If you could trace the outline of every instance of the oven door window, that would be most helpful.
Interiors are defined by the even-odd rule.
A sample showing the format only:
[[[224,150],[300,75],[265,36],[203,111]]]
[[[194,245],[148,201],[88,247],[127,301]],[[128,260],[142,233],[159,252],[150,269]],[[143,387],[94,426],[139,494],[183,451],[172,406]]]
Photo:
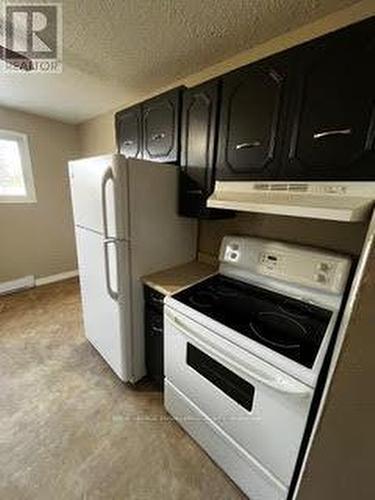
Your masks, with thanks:
[[[254,386],[240,377],[236,374],[203,352],[191,344],[187,342],[187,364],[202,376],[209,381],[244,408],[250,412],[252,411],[255,391]]]

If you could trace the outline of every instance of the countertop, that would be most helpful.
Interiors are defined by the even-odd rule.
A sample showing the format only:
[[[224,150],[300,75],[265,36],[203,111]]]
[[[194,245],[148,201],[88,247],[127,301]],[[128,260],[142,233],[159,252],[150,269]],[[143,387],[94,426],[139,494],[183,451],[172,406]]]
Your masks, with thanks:
[[[165,295],[170,295],[175,293],[216,273],[217,271],[217,267],[213,265],[197,261],[192,261],[192,262],[147,275],[142,278],[142,282],[152,288]]]

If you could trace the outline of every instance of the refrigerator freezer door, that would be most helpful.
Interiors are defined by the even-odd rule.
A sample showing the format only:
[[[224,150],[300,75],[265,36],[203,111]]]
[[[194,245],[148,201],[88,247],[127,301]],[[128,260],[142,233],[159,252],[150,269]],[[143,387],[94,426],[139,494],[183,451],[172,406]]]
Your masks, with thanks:
[[[104,240],[101,234],[76,226],[76,233],[77,249],[80,273],[80,280],[85,333],[87,338],[111,367],[121,380],[127,381],[132,379],[131,311],[130,303],[129,276],[129,243],[123,240],[108,239]]]
[[[75,225],[100,233],[107,237],[112,237],[120,239],[128,239],[128,211],[127,207],[128,191],[127,182],[128,178],[127,167],[127,161],[123,155],[109,155],[78,160],[69,162],[69,170],[74,219]]]

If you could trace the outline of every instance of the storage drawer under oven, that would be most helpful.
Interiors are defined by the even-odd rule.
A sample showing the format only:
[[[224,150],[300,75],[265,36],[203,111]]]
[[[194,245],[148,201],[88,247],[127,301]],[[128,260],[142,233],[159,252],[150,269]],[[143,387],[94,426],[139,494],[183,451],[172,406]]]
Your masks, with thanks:
[[[285,486],[289,485],[306,422],[312,396],[312,389],[256,357],[243,350],[211,331],[166,306],[164,319],[165,337],[165,370],[166,378],[227,434],[282,482]]]

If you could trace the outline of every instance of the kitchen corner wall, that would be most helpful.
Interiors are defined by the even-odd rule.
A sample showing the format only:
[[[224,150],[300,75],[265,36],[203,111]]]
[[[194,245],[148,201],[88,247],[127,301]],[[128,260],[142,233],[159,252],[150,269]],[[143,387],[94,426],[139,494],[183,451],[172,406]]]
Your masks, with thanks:
[[[114,122],[114,112],[109,112],[82,123],[78,128],[82,155],[85,157],[111,153],[116,151],[115,131]]]
[[[35,115],[5,108],[0,108],[0,129],[8,129],[28,134],[37,203],[0,203],[0,283],[29,275],[39,278],[74,270],[77,268],[72,216],[67,173],[67,161],[80,155],[80,146],[78,134],[78,127]]]
[[[281,216],[262,214],[237,213],[234,219],[201,221],[200,232],[199,250],[204,260],[211,261],[218,255],[221,239],[228,234],[252,236],[317,247],[340,253],[359,256],[367,229],[367,223],[348,223]]]

